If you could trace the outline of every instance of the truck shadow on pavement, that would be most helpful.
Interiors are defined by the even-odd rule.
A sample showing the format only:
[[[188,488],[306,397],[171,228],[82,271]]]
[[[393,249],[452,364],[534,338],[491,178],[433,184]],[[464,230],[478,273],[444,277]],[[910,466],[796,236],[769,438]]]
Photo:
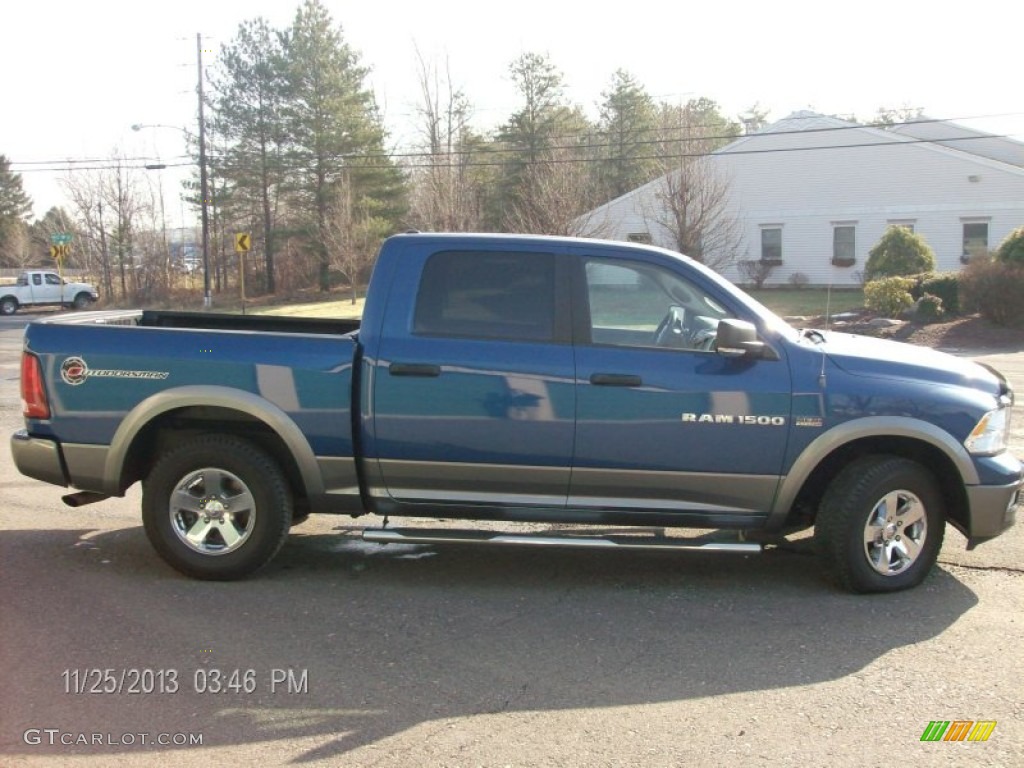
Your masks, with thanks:
[[[440,730],[455,720],[481,714],[629,706],[814,684],[855,674],[893,650],[939,636],[978,602],[974,593],[940,568],[918,589],[886,596],[855,596],[840,592],[821,577],[814,557],[786,550],[750,556],[692,553],[592,552],[561,549],[373,546],[347,535],[295,532],[271,567],[245,582],[221,583],[190,581],[170,570],[152,552],[140,527],[101,532],[48,530],[6,532],[0,544],[4,564],[3,623],[0,627],[0,669],[8,683],[0,702],[5,713],[0,751],[18,755],[140,753],[139,746],[26,746],[21,735],[27,728],[58,728],[66,732],[203,732],[205,747],[311,740],[319,746],[296,747],[292,762],[328,760],[419,726]],[[180,689],[175,693],[67,695],[61,677],[64,670],[95,668],[176,669]],[[255,670],[253,692],[201,693],[196,684],[212,670]],[[309,690],[289,692],[283,684],[271,692],[273,671],[306,672]]]

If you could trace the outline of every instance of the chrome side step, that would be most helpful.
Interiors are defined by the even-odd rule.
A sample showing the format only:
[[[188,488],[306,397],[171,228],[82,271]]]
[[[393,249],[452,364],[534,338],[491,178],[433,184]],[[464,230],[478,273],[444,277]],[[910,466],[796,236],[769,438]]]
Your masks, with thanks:
[[[581,548],[610,548],[626,550],[691,550],[710,552],[758,553],[764,549],[760,543],[715,541],[705,538],[683,539],[621,535],[595,536],[554,535],[546,533],[536,534],[513,534],[496,531],[442,529],[415,529],[369,528],[362,531],[362,539],[367,542],[383,544],[395,543],[416,544],[458,543],[576,547]]]

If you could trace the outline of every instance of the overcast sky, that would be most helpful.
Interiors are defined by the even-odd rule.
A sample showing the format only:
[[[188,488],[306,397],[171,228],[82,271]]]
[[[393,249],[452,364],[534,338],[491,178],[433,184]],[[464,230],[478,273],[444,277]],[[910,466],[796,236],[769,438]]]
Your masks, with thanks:
[[[925,113],[1024,141],[1024,96],[1020,31],[1024,23],[1024,2],[983,0],[953,5],[905,0],[845,2],[637,0],[615,3],[538,0],[486,3],[457,0],[351,2],[324,0],[348,41],[372,70],[370,83],[383,109],[395,146],[408,147],[417,89],[414,44],[428,57],[447,55],[455,83],[463,87],[475,108],[475,125],[484,131],[502,122],[517,104],[507,72],[511,61],[525,51],[547,53],[564,74],[569,98],[593,115],[615,68],[630,71],[657,100],[681,101],[698,95],[713,98],[732,117],[759,101],[774,120],[800,109],[868,118],[880,107],[924,107]],[[116,147],[129,156],[152,155],[168,161],[185,153],[181,133],[161,128],[132,132],[134,122],[195,128],[196,32],[203,33],[208,66],[242,21],[263,15],[275,28],[289,25],[299,4],[294,0],[190,0],[135,2],[105,0],[36,2],[14,1],[0,9],[0,72],[3,106],[0,116],[0,152],[16,163],[39,216],[52,205],[65,203],[57,172],[29,172],[27,162],[109,157]],[[171,200],[179,199],[174,172],[160,173]]]

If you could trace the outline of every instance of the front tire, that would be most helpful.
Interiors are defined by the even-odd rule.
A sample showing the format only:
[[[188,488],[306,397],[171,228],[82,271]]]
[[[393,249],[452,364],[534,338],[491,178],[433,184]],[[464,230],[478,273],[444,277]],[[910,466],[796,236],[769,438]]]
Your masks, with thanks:
[[[90,306],[92,302],[92,297],[83,291],[75,296],[72,305],[75,310],[83,310]]]
[[[843,587],[855,593],[890,592],[906,589],[920,584],[934,566],[942,543],[945,525],[944,503],[933,476],[922,465],[907,459],[891,456],[868,456],[855,461],[841,471],[828,487],[820,506],[815,526],[815,538],[818,551],[826,567]]]
[[[0,300],[0,314],[7,315],[12,315],[17,312],[19,305],[18,301],[13,297],[8,296]]]
[[[185,575],[204,580],[231,580],[245,577],[269,562],[279,550],[288,534],[292,519],[293,501],[289,485],[276,461],[250,441],[228,435],[205,435],[182,444],[158,461],[143,483],[143,523],[148,538],[160,556],[171,566]]]

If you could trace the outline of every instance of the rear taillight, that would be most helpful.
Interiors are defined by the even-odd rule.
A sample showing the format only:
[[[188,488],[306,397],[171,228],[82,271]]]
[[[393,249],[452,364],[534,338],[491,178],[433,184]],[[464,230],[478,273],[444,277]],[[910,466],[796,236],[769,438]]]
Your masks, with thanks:
[[[21,375],[21,394],[23,410],[23,416],[28,419],[50,419],[50,411],[45,391],[40,361],[36,356],[25,351],[22,356]]]

